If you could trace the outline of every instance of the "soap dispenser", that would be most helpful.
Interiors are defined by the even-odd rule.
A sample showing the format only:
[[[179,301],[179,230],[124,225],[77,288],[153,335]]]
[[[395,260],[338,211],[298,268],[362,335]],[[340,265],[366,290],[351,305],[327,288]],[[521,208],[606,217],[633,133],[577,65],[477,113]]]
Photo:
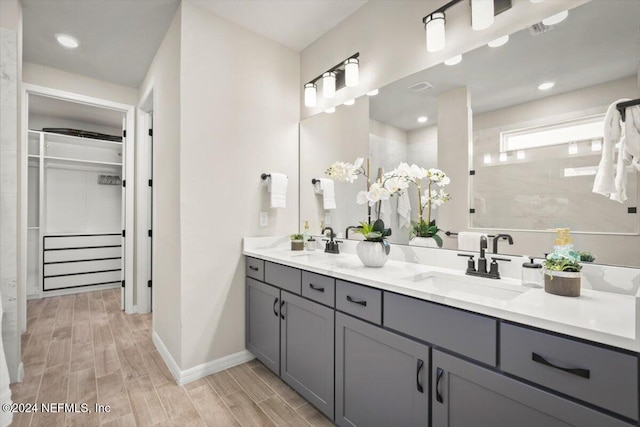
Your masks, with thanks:
[[[522,268],[522,285],[527,287],[536,288],[542,288],[544,285],[544,281],[542,265],[538,263],[536,263],[533,257],[529,257],[530,261],[523,263]]]

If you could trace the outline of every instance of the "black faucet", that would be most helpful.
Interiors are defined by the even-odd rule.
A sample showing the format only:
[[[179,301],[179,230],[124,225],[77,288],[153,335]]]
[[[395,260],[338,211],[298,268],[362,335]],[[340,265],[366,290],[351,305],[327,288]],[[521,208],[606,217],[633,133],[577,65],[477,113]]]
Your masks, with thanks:
[[[335,234],[332,228],[330,227],[326,227],[322,229],[321,233],[324,234],[326,230],[330,230],[330,240],[328,239],[322,239],[328,243],[326,243],[324,252],[329,253],[335,254],[339,254],[339,243],[343,243],[340,241],[334,240]]]
[[[358,229],[361,227],[359,226],[347,226],[345,230],[345,238],[348,239],[349,237],[349,230],[354,229]]]
[[[467,275],[496,279],[500,279],[499,266],[497,261],[501,261],[510,262],[511,260],[506,258],[492,257],[492,260],[489,271],[487,271],[487,261],[485,257],[485,253],[487,248],[487,236],[481,236],[480,241],[480,257],[479,255],[477,270],[475,267],[474,255],[466,254],[458,254],[458,256],[463,256],[469,258],[466,271]]]
[[[493,239],[493,253],[496,254],[498,253],[498,244],[499,240],[508,240],[509,245],[513,245],[513,239],[511,235],[507,234],[497,234]]]

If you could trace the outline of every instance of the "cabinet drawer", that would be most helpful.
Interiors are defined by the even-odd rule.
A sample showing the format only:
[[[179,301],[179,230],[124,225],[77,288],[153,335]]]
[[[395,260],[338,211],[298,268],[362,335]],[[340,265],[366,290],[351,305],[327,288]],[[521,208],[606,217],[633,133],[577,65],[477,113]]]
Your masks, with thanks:
[[[503,323],[501,323],[501,336],[500,357],[502,370],[557,391],[636,420],[638,419],[638,357],[538,331]]]
[[[246,257],[246,276],[253,278],[260,281],[264,281],[264,261],[256,258]]]
[[[302,295],[305,297],[320,303],[331,307],[335,307],[335,279],[330,277],[325,276],[314,273],[303,271],[302,274]]]
[[[301,270],[286,266],[269,262],[265,262],[264,271],[264,281],[268,283],[288,291],[292,293],[299,294],[301,293]]]
[[[412,298],[391,293],[385,292],[384,305],[384,326],[404,333],[419,339],[477,360],[492,366],[496,366],[497,320],[459,310]]]
[[[341,311],[374,323],[381,324],[382,292],[379,290],[370,288],[341,280],[336,280],[336,308]]]

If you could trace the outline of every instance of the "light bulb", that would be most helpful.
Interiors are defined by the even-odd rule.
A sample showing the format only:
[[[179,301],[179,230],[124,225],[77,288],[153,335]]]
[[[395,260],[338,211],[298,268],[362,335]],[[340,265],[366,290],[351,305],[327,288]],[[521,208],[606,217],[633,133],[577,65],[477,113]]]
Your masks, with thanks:
[[[551,89],[555,84],[555,82],[544,82],[538,86],[538,89],[543,91]]]
[[[376,89],[366,93],[369,96],[375,96],[379,94],[379,89]]]
[[[478,31],[483,30],[489,27],[493,24],[494,20],[494,0],[471,0],[472,16],[472,26],[473,30]]]
[[[444,61],[445,65],[451,66],[459,64],[462,60],[462,55],[458,55]]]
[[[331,107],[323,111],[326,113],[331,114],[335,112],[336,110],[336,108],[335,107]]]
[[[420,123],[426,123],[428,121],[428,117],[426,116],[421,116],[417,118],[417,122]]]
[[[557,24],[565,20],[568,16],[568,10],[565,10],[542,20],[542,23],[547,26],[552,26]]]
[[[502,46],[506,44],[509,40],[509,35],[505,35],[505,36],[499,38],[491,41],[488,44],[488,46],[493,48]]]
[[[56,39],[63,47],[71,49],[77,48],[79,46],[79,42],[74,38],[68,35],[60,34],[56,36]]]
[[[445,47],[445,13],[434,13],[426,17],[425,22],[425,26],[427,50],[429,52],[437,52],[441,50]]]
[[[317,93],[317,87],[315,83],[306,83],[304,89],[304,94],[305,106],[308,107],[315,107],[316,105],[317,96],[316,91]]]
[[[345,68],[345,85],[348,87],[356,87],[359,83],[359,62],[357,58],[349,58],[344,62]]]
[[[355,103],[355,99],[351,99],[346,101],[343,103],[343,105],[348,106],[354,105]]]
[[[332,98],[335,96],[336,88],[336,74],[333,72],[327,72],[323,74],[323,93],[324,97],[328,98]]]

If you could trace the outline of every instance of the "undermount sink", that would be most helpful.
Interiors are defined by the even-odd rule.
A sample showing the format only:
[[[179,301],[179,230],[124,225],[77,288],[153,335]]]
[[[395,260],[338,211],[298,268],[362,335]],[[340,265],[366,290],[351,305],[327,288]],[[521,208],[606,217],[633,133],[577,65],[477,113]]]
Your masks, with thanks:
[[[450,295],[456,294],[465,295],[471,295],[507,301],[513,299],[529,290],[529,288],[501,282],[500,280],[471,278],[466,276],[450,276],[439,273],[428,272],[415,275],[403,278],[402,280],[415,284],[414,289],[419,290],[427,290]]]

